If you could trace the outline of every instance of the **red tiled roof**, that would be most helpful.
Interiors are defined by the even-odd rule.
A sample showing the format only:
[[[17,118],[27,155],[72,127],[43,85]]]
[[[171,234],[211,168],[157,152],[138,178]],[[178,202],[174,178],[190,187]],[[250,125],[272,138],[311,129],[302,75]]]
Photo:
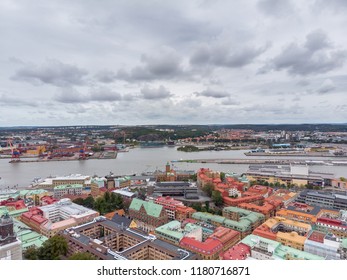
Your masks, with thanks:
[[[324,243],[324,238],[326,234],[321,232],[315,231],[313,231],[311,235],[310,235],[308,239],[312,241],[315,241],[320,243]]]
[[[180,245],[189,249],[193,251],[202,253],[203,254],[209,255],[213,254],[217,252],[223,248],[223,245],[219,240],[211,238],[206,238],[205,242],[201,242],[193,238],[189,237],[183,237],[180,242]]]
[[[240,243],[227,250],[225,253],[221,254],[221,259],[226,260],[244,260],[249,256],[251,252],[251,248],[247,245],[242,243]]]

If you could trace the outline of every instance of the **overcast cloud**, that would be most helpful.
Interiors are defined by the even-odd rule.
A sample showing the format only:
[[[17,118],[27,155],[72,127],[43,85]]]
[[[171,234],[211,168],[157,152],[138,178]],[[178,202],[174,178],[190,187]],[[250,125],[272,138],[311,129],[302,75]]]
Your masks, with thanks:
[[[2,114],[7,117],[0,118],[0,126],[31,125],[122,124],[145,124],[272,123],[347,122],[347,37],[344,30],[347,23],[347,3],[342,0],[325,1],[321,0],[301,1],[297,0],[219,1],[157,1],[69,0],[49,1],[1,0],[0,5],[0,31],[2,35],[0,47],[0,106]]]

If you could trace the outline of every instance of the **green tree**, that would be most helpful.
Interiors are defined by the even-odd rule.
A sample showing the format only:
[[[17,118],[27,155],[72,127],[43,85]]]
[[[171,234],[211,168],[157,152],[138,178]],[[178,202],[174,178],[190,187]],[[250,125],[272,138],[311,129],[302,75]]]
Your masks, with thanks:
[[[87,252],[79,252],[77,253],[76,253],[72,255],[67,259],[69,260],[96,260],[96,258],[91,254]]]
[[[75,203],[79,205],[84,205],[84,199],[82,198],[77,198],[73,200],[73,203]]]
[[[206,201],[205,203],[205,207],[207,211],[208,212],[210,208],[209,205],[210,207],[209,202],[210,201]]]
[[[212,194],[212,193],[214,189],[213,185],[211,183],[207,183],[202,189],[210,198]]]
[[[36,248],[32,247],[26,250],[24,254],[24,258],[28,260],[38,260],[38,250]]]
[[[109,203],[111,200],[111,196],[109,192],[108,191],[106,192],[105,193],[103,197],[106,203]]]
[[[256,185],[257,183],[257,181],[253,180],[249,182],[250,184],[250,186]]]
[[[85,200],[84,198],[84,202],[83,206],[88,207],[86,208],[94,209],[94,205],[95,201],[93,197],[94,196],[89,195],[91,196],[88,196]]]
[[[64,237],[56,235],[44,242],[42,246],[39,248],[38,253],[38,259],[43,260],[57,260],[61,259],[61,257],[66,255],[68,249],[68,245],[67,242]]]
[[[197,181],[197,174],[196,173],[192,175],[191,174],[190,179],[193,181]]]
[[[105,198],[99,197],[95,200],[94,207],[94,209],[100,213],[100,215],[102,215],[106,213],[107,211],[107,204],[104,199]]]
[[[191,207],[196,210],[196,211],[201,212],[202,208],[200,203],[194,202],[196,203],[193,203]]]
[[[220,178],[223,182],[225,179],[225,175],[227,175],[223,172],[220,172]]]
[[[218,191],[213,191],[212,194],[212,200],[216,206],[222,206],[223,204],[223,199],[221,193]]]

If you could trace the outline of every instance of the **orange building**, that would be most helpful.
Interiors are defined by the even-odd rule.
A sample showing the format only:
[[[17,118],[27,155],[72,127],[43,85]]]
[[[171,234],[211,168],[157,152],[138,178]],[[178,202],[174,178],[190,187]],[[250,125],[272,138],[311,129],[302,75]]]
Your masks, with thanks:
[[[248,245],[241,243],[239,243],[222,254],[220,255],[220,259],[223,260],[245,260],[249,257],[251,256],[251,247],[248,246]]]
[[[239,207],[248,210],[260,213],[264,215],[266,219],[267,219],[274,216],[275,215],[276,207],[268,202],[266,200],[262,205],[258,205],[250,203],[242,203],[237,206]]]
[[[261,195],[265,198],[266,198],[272,194],[273,190],[273,189],[267,186],[257,185],[255,185],[248,188],[248,190],[243,193],[243,195],[248,196],[257,195]]]
[[[167,181],[185,181],[189,179],[190,179],[191,175],[194,175],[190,172],[178,172],[172,168],[168,162],[165,167],[165,172],[159,171],[155,172],[156,181],[158,182]]]
[[[209,238],[216,239],[220,241],[223,245],[223,251],[225,251],[227,250],[236,244],[241,240],[241,237],[240,232],[227,228],[219,226],[219,227],[216,228],[213,234],[209,236]]]
[[[216,239],[211,238],[207,238],[204,242],[201,242],[191,237],[183,237],[180,242],[179,245],[181,247],[197,254],[204,260],[217,260],[219,259],[219,255],[223,252],[223,246],[222,242]]]
[[[196,210],[190,207],[184,206],[184,205],[182,206],[177,206],[176,209],[176,220],[177,220],[181,222],[186,219],[192,217],[192,214],[196,212]]]
[[[182,221],[187,218],[191,218],[191,215],[196,212],[196,210],[190,207],[185,206],[181,201],[176,200],[169,196],[164,196],[156,198],[155,203],[163,206],[168,216],[169,220],[175,220]]]
[[[36,207],[33,208],[31,208],[29,212],[27,212],[21,215],[21,221],[25,224],[27,225],[34,230],[39,233],[41,233],[41,226],[49,221],[44,217],[43,216],[43,211]]]
[[[253,231],[253,234],[269,239],[274,240],[279,242],[283,245],[291,247],[300,250],[304,250],[304,244],[307,238],[307,235],[312,229],[310,225],[300,222],[280,217],[274,217],[269,219]]]

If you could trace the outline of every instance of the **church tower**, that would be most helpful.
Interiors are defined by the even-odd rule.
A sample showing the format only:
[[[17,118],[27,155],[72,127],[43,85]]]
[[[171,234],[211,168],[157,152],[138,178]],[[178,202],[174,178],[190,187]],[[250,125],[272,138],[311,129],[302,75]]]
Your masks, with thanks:
[[[0,217],[0,261],[3,260],[21,260],[22,258],[22,252],[21,241],[18,240],[16,235],[14,231],[14,226],[12,218],[7,214],[6,214]]]

